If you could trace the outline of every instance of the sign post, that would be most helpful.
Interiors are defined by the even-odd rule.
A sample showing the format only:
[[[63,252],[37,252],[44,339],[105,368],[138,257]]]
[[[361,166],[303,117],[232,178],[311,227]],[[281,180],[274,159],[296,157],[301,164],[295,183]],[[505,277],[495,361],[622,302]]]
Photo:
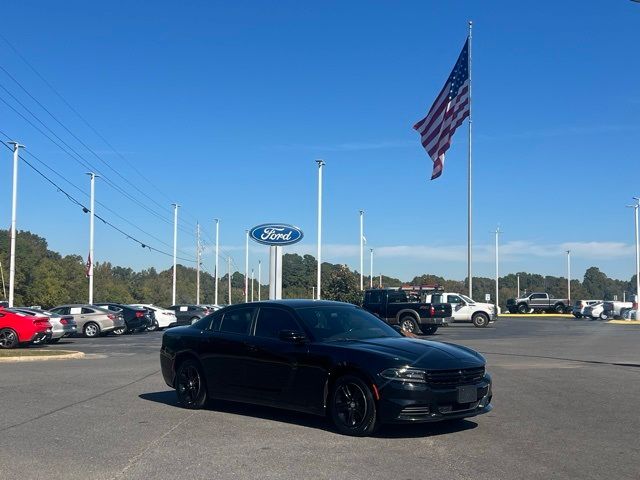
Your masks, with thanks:
[[[282,264],[283,246],[295,244],[303,238],[303,232],[297,227],[287,224],[274,223],[272,224],[262,224],[252,228],[249,233],[249,236],[258,243],[269,246],[269,300],[278,300],[282,298]]]

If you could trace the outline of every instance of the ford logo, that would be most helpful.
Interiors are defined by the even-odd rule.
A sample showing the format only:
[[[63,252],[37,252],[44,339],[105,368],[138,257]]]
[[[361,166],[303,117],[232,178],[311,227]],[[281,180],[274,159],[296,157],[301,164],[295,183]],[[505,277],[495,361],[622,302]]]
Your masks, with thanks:
[[[303,237],[303,233],[299,228],[292,225],[284,224],[263,224],[253,227],[250,231],[250,237],[256,242],[267,245],[276,246],[290,245],[299,242]]]

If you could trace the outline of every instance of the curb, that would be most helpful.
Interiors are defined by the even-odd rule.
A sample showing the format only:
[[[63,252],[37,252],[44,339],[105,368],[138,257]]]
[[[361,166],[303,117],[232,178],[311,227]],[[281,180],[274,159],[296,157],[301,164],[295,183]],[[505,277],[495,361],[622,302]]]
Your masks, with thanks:
[[[497,318],[572,318],[575,317],[571,314],[500,314]]]
[[[612,324],[623,325],[640,325],[640,320],[611,320],[606,323]]]
[[[85,357],[85,353],[77,351],[66,351],[69,353],[57,355],[48,355],[26,356],[4,357],[0,357],[0,363],[11,363],[28,362],[37,361],[58,360],[77,359]]]

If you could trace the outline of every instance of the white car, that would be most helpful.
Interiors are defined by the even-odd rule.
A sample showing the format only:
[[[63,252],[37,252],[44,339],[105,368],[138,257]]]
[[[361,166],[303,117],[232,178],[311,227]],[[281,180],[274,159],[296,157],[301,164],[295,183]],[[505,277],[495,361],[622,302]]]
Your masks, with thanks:
[[[425,301],[427,303],[447,303],[451,304],[453,322],[471,322],[477,327],[485,327],[496,320],[496,315],[495,308],[493,304],[477,302],[466,296],[458,293],[438,292],[437,293],[427,294]]]
[[[153,331],[157,329],[161,329],[169,327],[177,323],[177,318],[174,311],[166,309],[156,306],[152,304],[132,304],[131,306],[135,307],[146,308],[152,312],[155,320],[155,323],[147,328],[148,331]]]
[[[586,307],[584,310],[583,316],[586,317],[590,317],[588,318],[595,319],[600,318],[600,316],[604,310],[604,303],[602,302],[598,302],[598,303]]]
[[[576,318],[580,318],[585,315],[585,310],[588,306],[592,306],[603,301],[599,300],[577,300],[574,305],[572,312]]]

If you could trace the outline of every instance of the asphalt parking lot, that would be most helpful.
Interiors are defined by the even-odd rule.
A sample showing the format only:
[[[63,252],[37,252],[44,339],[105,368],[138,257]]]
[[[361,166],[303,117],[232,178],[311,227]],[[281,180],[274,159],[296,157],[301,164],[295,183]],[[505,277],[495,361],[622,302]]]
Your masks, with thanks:
[[[155,478],[224,479],[472,479],[640,479],[640,327],[563,319],[510,319],[483,330],[461,324],[440,330],[434,339],[465,344],[484,353],[494,380],[494,411],[454,426],[429,425],[385,426],[372,438],[353,438],[337,435],[323,418],[265,408],[218,402],[203,411],[188,411],[175,406],[175,394],[161,380],[158,356],[161,333],[92,339],[74,338],[55,347],[86,352],[85,359],[0,364],[0,479],[146,479]]]

